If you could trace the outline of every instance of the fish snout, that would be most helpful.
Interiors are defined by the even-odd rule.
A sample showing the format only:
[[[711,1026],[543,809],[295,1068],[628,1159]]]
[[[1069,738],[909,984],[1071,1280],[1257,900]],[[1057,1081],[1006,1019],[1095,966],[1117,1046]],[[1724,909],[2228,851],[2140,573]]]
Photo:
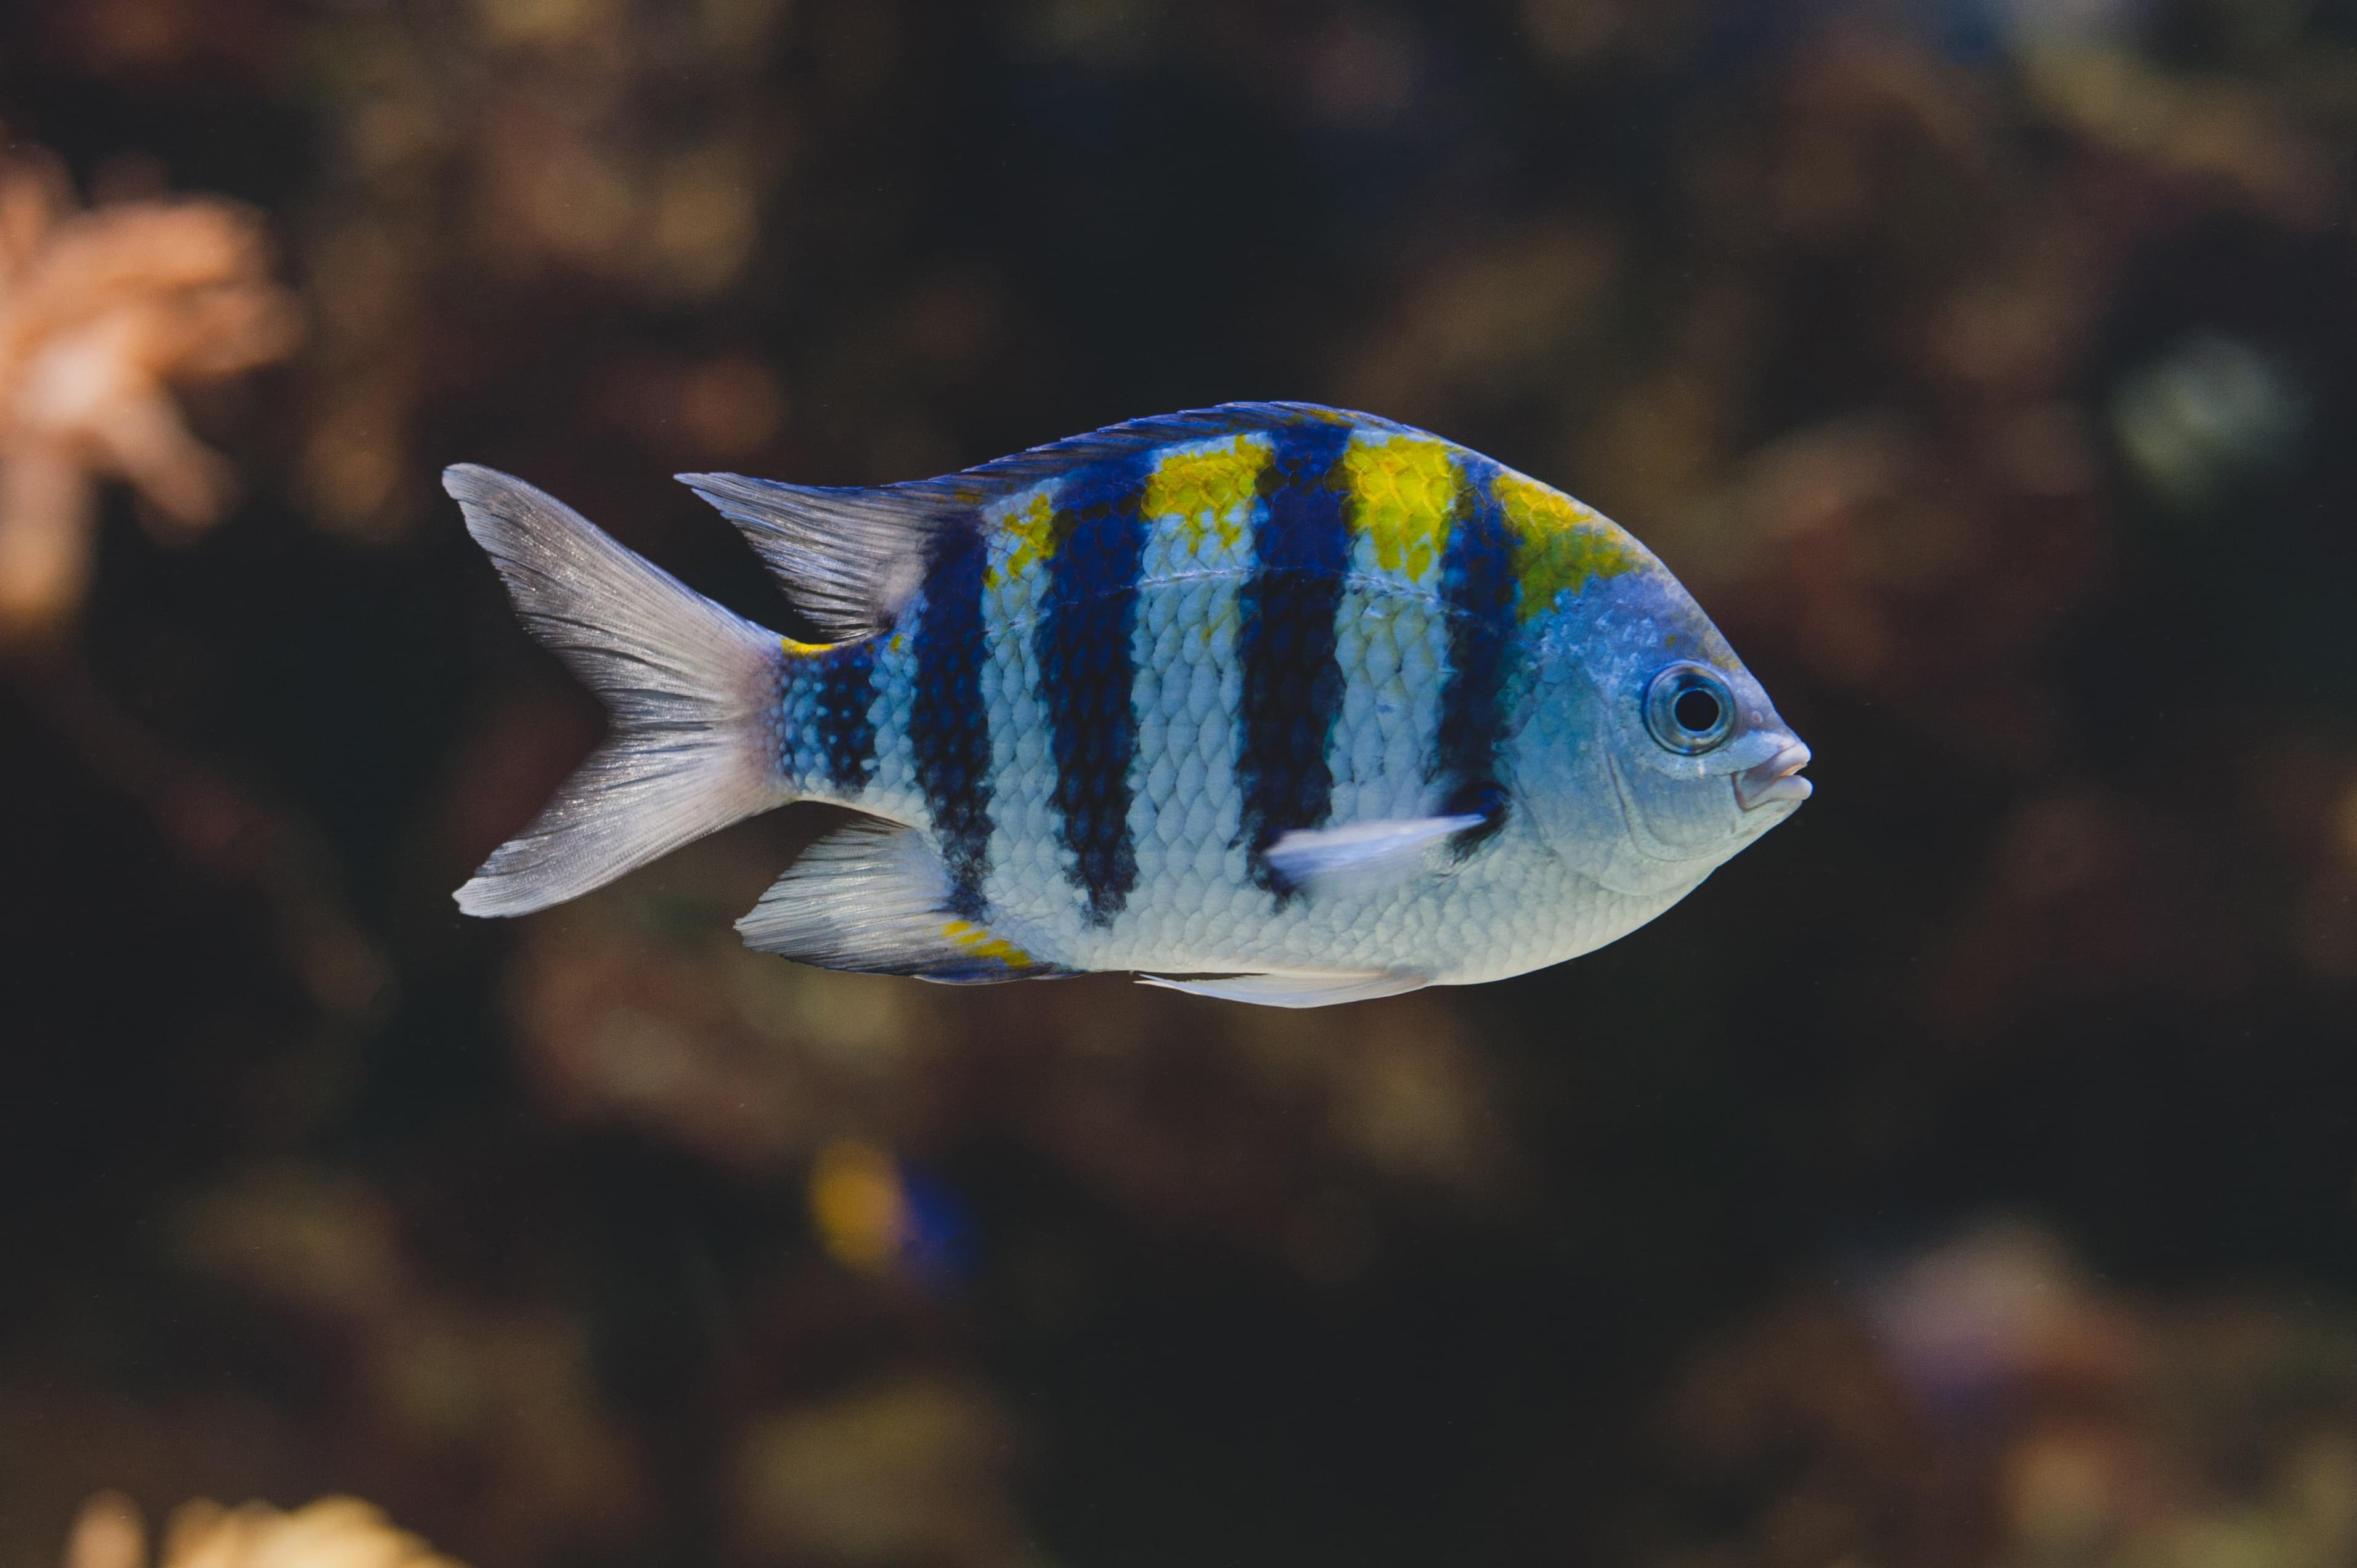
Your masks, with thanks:
[[[1795,738],[1765,761],[1733,775],[1733,789],[1738,806],[1746,813],[1777,802],[1800,803],[1813,793],[1812,782],[1799,774],[1811,759],[1810,749]]]

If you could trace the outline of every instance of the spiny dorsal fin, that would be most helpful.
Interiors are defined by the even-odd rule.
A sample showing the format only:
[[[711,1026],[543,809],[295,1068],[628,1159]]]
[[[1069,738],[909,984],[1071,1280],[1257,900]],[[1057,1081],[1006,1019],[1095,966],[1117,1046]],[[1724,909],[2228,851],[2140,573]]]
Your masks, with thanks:
[[[1211,407],[1130,420],[1040,446],[921,485],[948,488],[986,501],[1093,463],[1129,456],[1147,448],[1243,433],[1313,424],[1344,424],[1412,435],[1423,433],[1381,416],[1303,402],[1232,402]]]
[[[917,829],[872,818],[851,822],[819,839],[736,925],[748,947],[830,969],[899,974],[950,983],[978,983],[1051,977],[1072,972],[1033,956],[979,924],[962,919],[946,909],[951,886],[947,866]]]
[[[1130,421],[1051,443],[941,478],[866,488],[802,486],[723,473],[677,475],[738,527],[783,586],[793,605],[831,638],[854,639],[874,635],[892,626],[921,585],[928,542],[938,529],[972,525],[979,510],[1035,483],[1160,446],[1315,422],[1404,431],[1408,428],[1376,416],[1303,403],[1236,403]]]

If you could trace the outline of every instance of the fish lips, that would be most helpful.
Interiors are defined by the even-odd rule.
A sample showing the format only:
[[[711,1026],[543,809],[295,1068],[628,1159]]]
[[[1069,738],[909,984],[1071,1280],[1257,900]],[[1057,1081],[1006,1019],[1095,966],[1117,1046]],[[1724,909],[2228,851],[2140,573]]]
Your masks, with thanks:
[[[1811,760],[1812,753],[1806,746],[1795,739],[1761,763],[1732,775],[1734,794],[1740,809],[1747,813],[1778,803],[1798,804],[1813,794],[1813,783],[1799,773]]]

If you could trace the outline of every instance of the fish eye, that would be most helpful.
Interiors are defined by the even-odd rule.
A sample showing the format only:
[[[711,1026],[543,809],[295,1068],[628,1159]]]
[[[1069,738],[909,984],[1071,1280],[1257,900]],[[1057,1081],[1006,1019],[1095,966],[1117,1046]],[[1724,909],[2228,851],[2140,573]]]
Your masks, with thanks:
[[[1697,755],[1714,749],[1727,738],[1733,728],[1735,707],[1731,694],[1722,679],[1702,666],[1681,663],[1663,669],[1650,681],[1644,698],[1644,719],[1650,734],[1665,748],[1683,755]]]

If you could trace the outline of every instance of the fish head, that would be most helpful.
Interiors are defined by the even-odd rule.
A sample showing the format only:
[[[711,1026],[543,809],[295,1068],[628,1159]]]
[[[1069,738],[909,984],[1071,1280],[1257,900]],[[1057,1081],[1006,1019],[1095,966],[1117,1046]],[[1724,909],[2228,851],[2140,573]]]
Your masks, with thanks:
[[[1766,692],[1682,585],[1644,548],[1624,534],[1626,568],[1566,593],[1524,629],[1534,656],[1515,771],[1515,790],[1553,851],[1578,871],[1615,892],[1640,897],[1675,897],[1796,810],[1813,788],[1802,773],[1810,751],[1777,713]]]

